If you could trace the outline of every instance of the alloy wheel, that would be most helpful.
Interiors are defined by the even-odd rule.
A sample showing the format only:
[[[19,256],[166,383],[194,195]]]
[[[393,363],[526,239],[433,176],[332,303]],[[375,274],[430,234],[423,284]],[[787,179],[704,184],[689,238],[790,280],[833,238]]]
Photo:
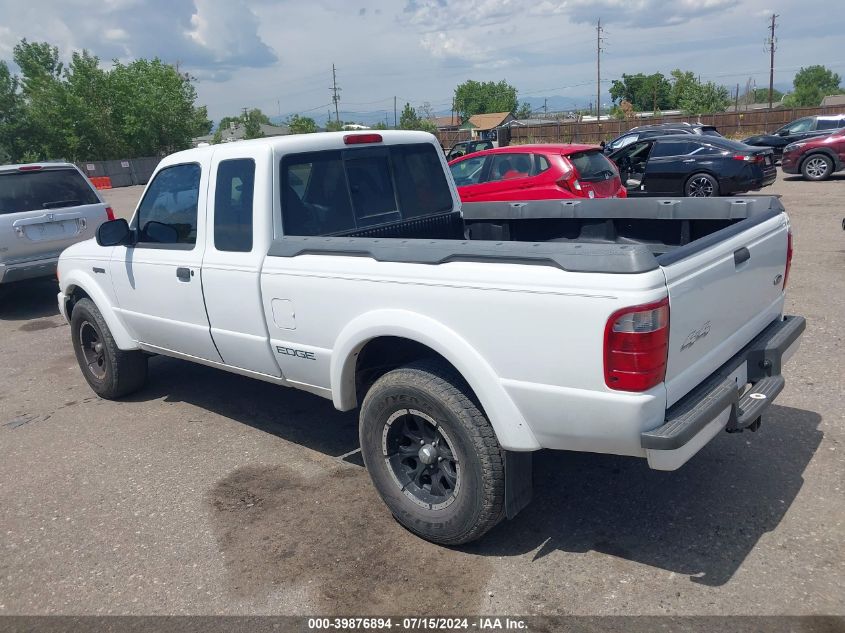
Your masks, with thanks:
[[[445,429],[429,415],[415,409],[400,409],[392,414],[385,423],[382,438],[382,452],[392,478],[403,494],[416,504],[429,509],[436,510],[444,508],[451,504],[456,498],[461,486],[460,464],[454,451],[452,441]]]
[[[83,321],[80,325],[79,334],[79,340],[81,349],[87,365],[88,369],[93,376],[99,380],[103,380],[106,375],[106,366],[104,346],[98,331],[92,324],[87,321]]]
[[[714,193],[714,187],[710,179],[703,176],[692,179],[688,185],[688,195],[691,197],[711,197]]]
[[[816,157],[814,158],[810,158],[805,165],[805,169],[808,176],[814,179],[818,179],[822,178],[826,175],[828,168],[828,164],[826,160],[820,157]]]

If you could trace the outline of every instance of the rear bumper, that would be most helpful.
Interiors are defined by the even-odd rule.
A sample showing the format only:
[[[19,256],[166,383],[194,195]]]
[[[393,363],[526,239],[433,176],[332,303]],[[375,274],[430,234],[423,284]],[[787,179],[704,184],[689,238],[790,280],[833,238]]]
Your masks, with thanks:
[[[772,323],[736,355],[689,394],[667,410],[664,425],[641,434],[641,443],[651,467],[658,470],[676,470],[722,430],[738,431],[750,426],[756,422],[784,387],[784,381],[781,371],[782,365],[798,347],[799,339],[806,326],[805,318],[798,316],[788,316]],[[743,396],[740,391],[749,383],[753,386]]]
[[[0,263],[0,284],[2,284],[31,279],[54,276],[56,272],[58,256],[50,258],[18,263]]]

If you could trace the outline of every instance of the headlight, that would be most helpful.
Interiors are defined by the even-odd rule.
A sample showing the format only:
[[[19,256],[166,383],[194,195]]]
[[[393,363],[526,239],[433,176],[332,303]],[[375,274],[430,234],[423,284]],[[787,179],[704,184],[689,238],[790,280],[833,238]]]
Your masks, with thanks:
[[[806,143],[799,142],[797,143],[793,143],[786,146],[784,148],[783,152],[785,153],[794,151],[805,145]]]

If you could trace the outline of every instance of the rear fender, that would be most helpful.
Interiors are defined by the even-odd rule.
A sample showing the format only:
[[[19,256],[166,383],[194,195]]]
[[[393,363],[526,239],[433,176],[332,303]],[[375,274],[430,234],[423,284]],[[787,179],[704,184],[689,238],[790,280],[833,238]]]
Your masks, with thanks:
[[[119,349],[124,350],[134,350],[139,349],[138,343],[131,335],[113,309],[113,305],[111,300],[91,276],[85,272],[78,269],[66,272],[62,271],[61,282],[62,293],[66,296],[63,301],[67,302],[76,287],[85,292],[97,306],[107,324],[110,331]],[[62,310],[69,319],[71,315],[66,310]]]
[[[540,446],[524,418],[501,384],[498,376],[477,351],[455,332],[439,322],[416,313],[399,310],[381,310],[363,314],[347,324],[336,340],[332,352],[330,376],[333,402],[339,410],[349,410],[356,407],[355,371],[358,354],[368,341],[385,336],[399,337],[415,341],[437,352],[455,367],[467,382],[481,404],[503,448],[514,451],[538,450]]]

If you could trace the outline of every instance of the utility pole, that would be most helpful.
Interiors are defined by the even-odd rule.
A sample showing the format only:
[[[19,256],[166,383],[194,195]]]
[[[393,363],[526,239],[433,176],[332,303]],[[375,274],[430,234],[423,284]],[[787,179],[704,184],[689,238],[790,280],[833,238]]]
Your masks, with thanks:
[[[597,23],[596,31],[597,35],[597,97],[596,106],[597,120],[600,121],[601,107],[601,86],[600,88],[601,79],[600,64],[603,40],[602,35],[603,30],[601,26],[600,18]]]
[[[768,105],[770,111],[772,107],[773,95],[774,57],[777,41],[775,36],[776,20],[779,15],[773,13],[771,17],[770,36],[767,41],[767,47],[770,53],[770,75],[769,82]]]
[[[394,96],[394,129],[398,129],[397,112],[397,98],[398,97]]]
[[[547,98],[544,98],[544,118],[547,118]]]
[[[334,104],[335,108],[336,116],[336,122],[340,124],[339,117],[338,103],[340,99],[339,94],[341,89],[337,86],[336,77],[336,69],[334,63],[332,66],[333,81],[333,85],[331,89],[332,93],[332,100]]]

